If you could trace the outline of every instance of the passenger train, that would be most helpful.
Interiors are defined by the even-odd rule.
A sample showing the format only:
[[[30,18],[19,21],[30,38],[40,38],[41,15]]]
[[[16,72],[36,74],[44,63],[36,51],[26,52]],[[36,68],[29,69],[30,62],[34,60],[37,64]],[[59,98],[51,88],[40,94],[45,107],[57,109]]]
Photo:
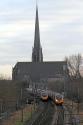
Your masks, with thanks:
[[[41,93],[41,97],[42,101],[48,101],[49,96],[48,98],[48,92],[44,90],[42,90]]]
[[[48,99],[54,100],[52,101],[57,105],[62,105],[64,102],[63,94],[62,96],[60,93],[58,93],[51,91],[42,91],[41,95],[41,99],[44,101],[48,101]]]
[[[64,102],[63,96],[60,94],[56,94],[55,98],[54,102],[55,100],[55,104],[60,105],[62,105]]]
[[[42,90],[38,89],[36,92],[38,93],[36,93],[42,101],[48,101],[50,99],[57,105],[62,105],[64,102],[64,98],[62,94],[55,92],[54,92],[50,90]],[[29,88],[29,89],[26,90],[30,93],[33,93],[34,95],[34,91],[31,91],[33,90]]]

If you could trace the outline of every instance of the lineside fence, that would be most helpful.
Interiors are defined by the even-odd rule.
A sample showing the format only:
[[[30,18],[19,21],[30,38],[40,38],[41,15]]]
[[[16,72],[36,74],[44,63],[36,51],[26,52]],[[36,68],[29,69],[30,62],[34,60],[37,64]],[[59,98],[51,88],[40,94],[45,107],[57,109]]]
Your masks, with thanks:
[[[16,106],[12,108],[11,106],[9,110],[5,112],[1,112],[0,115],[0,125],[11,125],[24,124],[24,122],[25,122],[32,117],[33,113],[37,110],[37,104],[33,102],[31,104],[27,104],[21,105],[18,109]]]
[[[83,125],[83,102],[78,103],[80,102],[75,102],[71,100],[71,101],[66,100],[67,103],[65,105],[67,108],[69,113],[65,112],[64,113],[64,119],[68,119],[68,118],[71,120],[67,121],[66,120],[66,124],[64,121],[64,125]]]

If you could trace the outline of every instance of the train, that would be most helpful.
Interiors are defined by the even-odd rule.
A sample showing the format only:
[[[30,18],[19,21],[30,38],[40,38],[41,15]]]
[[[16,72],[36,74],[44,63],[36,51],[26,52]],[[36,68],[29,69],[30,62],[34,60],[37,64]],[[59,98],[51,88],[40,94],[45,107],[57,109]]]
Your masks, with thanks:
[[[37,95],[40,99],[41,100],[45,102],[50,100],[50,99],[57,105],[62,105],[64,102],[64,96],[62,94],[55,92],[54,92],[50,90],[45,90],[37,89],[36,92],[36,97]],[[30,88],[27,89],[29,93],[33,93],[34,95],[34,91]]]
[[[41,93],[41,100],[44,101],[48,101],[49,97],[48,96],[48,92],[44,90],[42,90]]]
[[[58,93],[55,97],[55,101],[56,105],[61,105],[65,102],[64,101],[63,95],[59,94]]]
[[[41,97],[42,101],[48,101],[50,99],[57,105],[62,105],[64,102],[64,98],[62,94],[51,91],[50,91],[45,90],[41,91]]]

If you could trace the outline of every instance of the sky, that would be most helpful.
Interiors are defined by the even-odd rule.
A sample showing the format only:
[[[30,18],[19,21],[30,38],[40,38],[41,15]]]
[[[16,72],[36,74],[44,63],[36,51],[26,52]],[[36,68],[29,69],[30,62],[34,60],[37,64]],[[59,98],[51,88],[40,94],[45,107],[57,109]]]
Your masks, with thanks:
[[[40,35],[41,43],[43,50],[44,61],[51,61],[64,60],[65,56],[69,56],[69,55],[81,53],[83,56],[83,44],[82,46],[83,40],[83,0],[38,0],[39,15],[40,29]],[[12,67],[14,67],[17,61],[31,61],[32,49],[34,41],[35,18],[36,2],[36,0],[2,0],[0,3],[0,74],[9,77],[11,77],[12,71]]]

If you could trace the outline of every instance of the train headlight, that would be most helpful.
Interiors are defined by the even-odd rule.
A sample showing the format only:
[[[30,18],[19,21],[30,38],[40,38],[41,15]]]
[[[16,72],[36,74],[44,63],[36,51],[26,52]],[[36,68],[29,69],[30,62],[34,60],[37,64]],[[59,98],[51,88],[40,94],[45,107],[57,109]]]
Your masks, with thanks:
[[[58,102],[57,98],[56,101],[57,102]]]

